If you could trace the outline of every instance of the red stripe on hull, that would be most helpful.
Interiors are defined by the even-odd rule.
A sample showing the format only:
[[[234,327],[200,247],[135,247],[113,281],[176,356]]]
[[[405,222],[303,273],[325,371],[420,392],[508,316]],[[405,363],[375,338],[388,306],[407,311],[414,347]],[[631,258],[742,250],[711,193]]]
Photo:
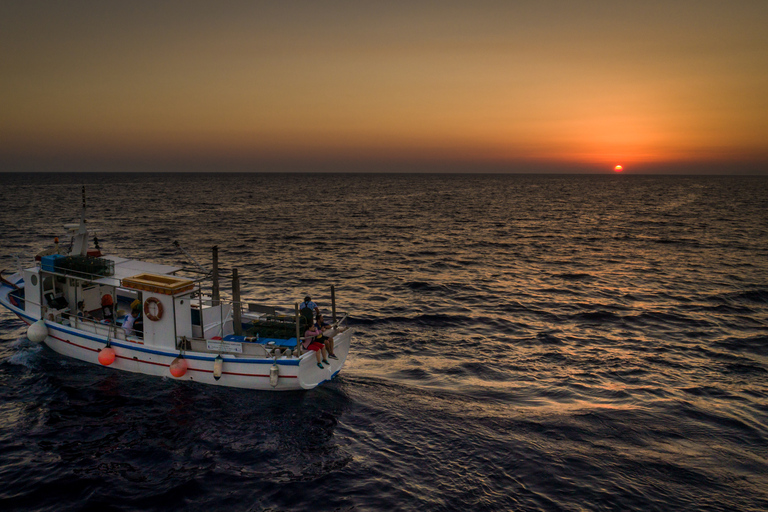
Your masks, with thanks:
[[[155,362],[117,355],[116,357],[124,360],[165,367],[169,368],[171,365]],[[71,341],[51,335],[49,335],[50,337],[60,341],[82,349],[98,353],[99,350],[77,344]],[[228,375],[250,377],[269,377],[269,374],[249,374],[234,372],[222,372],[222,375]],[[195,371],[203,373],[213,373],[212,370],[199,369],[190,367],[187,371]],[[297,376],[289,375],[279,375],[278,378],[297,378]]]

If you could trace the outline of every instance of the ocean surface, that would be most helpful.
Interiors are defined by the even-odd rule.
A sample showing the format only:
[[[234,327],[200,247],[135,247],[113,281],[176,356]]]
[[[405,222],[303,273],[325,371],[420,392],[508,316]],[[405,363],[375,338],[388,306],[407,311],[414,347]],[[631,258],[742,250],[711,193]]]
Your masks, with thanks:
[[[82,185],[87,185],[89,216],[106,253],[177,264],[188,260],[171,245],[175,239],[202,264],[210,263],[210,247],[219,246],[221,265],[240,270],[244,294],[291,306],[309,292],[322,308],[330,308],[329,285],[335,284],[339,309],[350,311],[355,335],[347,365],[333,381],[309,392],[277,393],[230,389],[119,372],[65,358],[26,340],[24,324],[5,310],[0,313],[0,510],[47,511],[82,510],[383,511],[768,511],[768,177],[451,175],[89,174],[0,174],[0,267],[12,271],[60,236],[68,244],[64,224],[78,220]]]

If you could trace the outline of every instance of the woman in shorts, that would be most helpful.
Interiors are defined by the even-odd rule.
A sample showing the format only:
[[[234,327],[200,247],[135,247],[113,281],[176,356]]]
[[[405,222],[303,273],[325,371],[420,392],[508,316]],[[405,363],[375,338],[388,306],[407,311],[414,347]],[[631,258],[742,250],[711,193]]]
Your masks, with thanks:
[[[314,351],[317,359],[317,366],[322,369],[324,368],[322,363],[329,364],[327,360],[327,352],[324,344],[315,340],[316,337],[322,334],[314,325],[310,324],[304,335],[304,339],[302,346],[307,350]],[[322,353],[322,359],[320,358]]]

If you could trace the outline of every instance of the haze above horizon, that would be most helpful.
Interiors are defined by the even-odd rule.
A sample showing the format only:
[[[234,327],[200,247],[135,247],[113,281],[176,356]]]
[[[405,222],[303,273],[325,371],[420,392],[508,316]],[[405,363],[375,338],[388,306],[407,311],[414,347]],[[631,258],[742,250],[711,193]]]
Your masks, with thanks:
[[[433,170],[474,169],[519,172],[611,172],[619,164],[628,172],[676,171],[768,174],[768,1],[746,0],[730,3],[713,0],[647,1],[488,1],[356,2],[333,0],[280,2],[231,1],[213,4],[197,1],[108,3],[82,0],[65,2],[11,1],[0,6],[0,171],[59,170]]]

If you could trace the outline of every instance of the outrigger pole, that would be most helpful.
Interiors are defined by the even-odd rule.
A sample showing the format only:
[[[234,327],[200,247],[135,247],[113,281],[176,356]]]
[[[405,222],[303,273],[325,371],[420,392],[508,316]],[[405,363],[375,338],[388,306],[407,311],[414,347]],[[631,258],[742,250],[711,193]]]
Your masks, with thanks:
[[[300,328],[299,305],[298,301],[295,305],[296,330],[297,344],[296,352],[297,350],[297,355],[301,355],[302,341],[300,337]]]
[[[190,259],[203,273],[207,275],[210,272],[204,267],[191,255],[182,247],[180,245],[178,241],[173,241],[173,245],[180,251]]]
[[[337,320],[336,308],[335,291],[335,286],[331,284],[331,291],[332,311],[332,315],[333,323],[335,324]]]

